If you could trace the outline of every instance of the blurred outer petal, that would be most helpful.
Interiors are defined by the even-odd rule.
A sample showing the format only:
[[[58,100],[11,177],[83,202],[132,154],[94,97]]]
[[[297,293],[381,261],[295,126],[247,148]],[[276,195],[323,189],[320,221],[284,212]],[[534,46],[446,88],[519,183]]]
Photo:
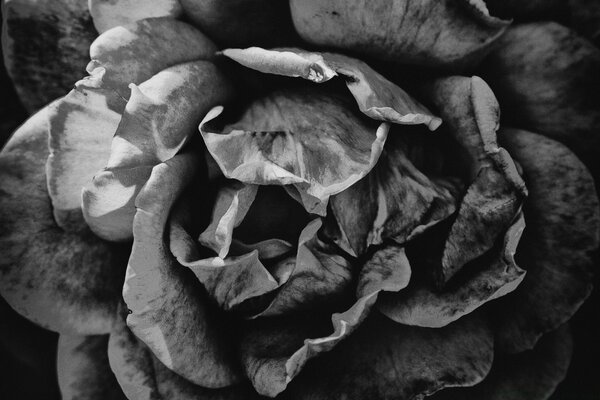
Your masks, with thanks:
[[[52,209],[47,192],[44,165],[48,153],[47,122],[49,109],[45,108],[36,114],[18,130],[0,154],[0,254],[0,291],[9,304],[22,315],[46,328],[64,333],[97,334],[109,332],[113,321],[126,262],[123,251],[100,240],[87,230],[74,234],[65,232],[56,226],[52,216]]]
[[[232,46],[265,45],[270,46],[298,41],[292,26],[288,2],[283,0],[230,0],[226,1],[216,0],[180,0],[186,16],[196,25],[222,46]]]
[[[454,138],[463,148],[469,161],[471,182],[459,208],[457,218],[453,223],[447,240],[444,247],[438,279],[444,284],[466,264],[490,250],[512,223],[519,211],[527,191],[513,161],[508,153],[497,145],[496,133],[499,123],[499,106],[493,93],[484,81],[477,77],[450,77],[436,81],[428,94],[434,104],[438,107]]]
[[[441,67],[461,67],[478,61],[488,51],[490,46],[503,32],[509,22],[490,16],[482,0],[423,0],[415,2],[408,0],[397,1],[335,0],[290,0],[293,23],[302,38],[313,44],[344,49],[399,63]]]
[[[364,266],[359,279],[357,294],[358,299],[354,305],[345,312],[332,314],[333,331],[330,335],[304,340],[303,344],[294,345],[301,337],[302,331],[282,335],[279,330],[268,324],[262,324],[260,319],[256,324],[258,329],[251,329],[246,333],[242,342],[242,357],[247,373],[255,388],[260,394],[273,397],[283,391],[286,387],[300,372],[308,361],[322,353],[330,351],[339,343],[350,335],[366,318],[381,291],[398,291],[407,286],[411,275],[410,266],[402,248],[388,247],[377,252]],[[283,347],[283,352],[273,348],[280,345]],[[294,326],[295,320],[289,324]],[[293,337],[291,344],[289,338]]]
[[[216,388],[230,385],[239,379],[223,336],[228,332],[222,332],[222,327],[218,320],[212,318],[204,295],[187,271],[178,264],[171,254],[165,241],[165,228],[172,205],[187,185],[192,182],[198,168],[198,160],[194,153],[177,156],[155,167],[150,178],[136,199],[137,212],[133,224],[134,242],[123,290],[123,296],[131,312],[127,318],[127,323],[136,336],[140,338],[166,366],[187,379],[202,386]]]
[[[421,283],[409,286],[407,290],[397,294],[387,294],[383,296],[378,304],[378,308],[382,313],[398,323],[426,327],[438,328],[446,325],[472,312],[487,302],[505,295],[515,290],[522,281],[525,275],[525,271],[518,267],[514,260],[514,255],[525,225],[522,213],[506,233],[503,242],[488,255],[484,255],[481,260],[475,260],[477,266],[473,275],[469,276],[465,282],[461,282],[452,288],[446,288],[441,291],[437,291]]]
[[[97,235],[108,240],[126,240],[132,238],[132,223],[135,212],[134,201],[142,186],[147,180],[154,165],[172,158],[188,141],[191,135],[195,133],[199,122],[210,108],[227,100],[232,95],[232,88],[213,63],[207,61],[197,61],[178,65],[165,69],[138,86],[131,84],[132,93],[112,142],[111,152],[105,168],[95,175],[92,181],[83,191],[83,211],[86,222]]]
[[[573,349],[573,339],[567,325],[543,336],[531,351],[505,357],[495,360],[489,375],[480,383],[470,388],[461,388],[444,390],[433,396],[430,400],[502,400],[511,399],[546,400],[550,397],[567,373]]]
[[[298,190],[303,204],[308,212],[323,211],[322,205],[327,203],[329,196],[341,192],[364,176],[377,162],[387,136],[389,125],[384,123],[377,127],[376,123],[364,120],[357,116],[337,98],[320,91],[288,90],[273,93],[266,97],[254,101],[234,123],[225,126],[214,120],[222,113],[222,108],[215,108],[205,117],[200,126],[200,130],[209,151],[227,178],[240,180],[244,183],[286,185],[293,184]]]
[[[472,314],[444,328],[431,329],[403,326],[373,312],[356,332],[330,352],[316,359],[311,366],[298,376],[283,395],[283,399],[309,399],[313,400],[346,398],[351,399],[411,399],[435,392],[445,387],[473,385],[481,381],[487,374],[491,366],[493,357],[493,341],[492,334],[483,321]]]
[[[333,232],[329,231],[328,235],[340,246],[356,257],[365,253],[368,246],[380,244],[387,239],[392,239],[401,244],[405,242],[428,227],[450,216],[456,209],[456,194],[439,183],[431,180],[414,166],[409,159],[400,142],[393,136],[388,139],[384,150],[377,164],[368,175],[344,191],[332,197],[330,202],[337,227]]]
[[[126,399],[110,368],[107,353],[109,335],[95,336],[77,336],[61,335],[58,342],[57,363],[58,381],[63,400],[119,400]]]
[[[527,226],[517,256],[519,263],[527,272],[524,282],[514,293],[497,303],[498,340],[503,349],[514,352],[531,348],[542,334],[556,328],[570,319],[592,290],[592,275],[595,267],[591,258],[593,252],[598,248],[600,241],[600,207],[592,178],[584,166],[571,151],[555,141],[536,134],[519,130],[502,130],[501,143],[505,145],[523,167],[525,179],[531,194],[524,210]]]
[[[77,0],[52,1],[28,0],[3,0],[2,5],[3,26],[2,41],[2,50],[5,64],[19,95],[21,101],[28,111],[32,112],[41,108],[53,100],[65,94],[85,72],[85,67],[88,62],[88,48],[96,36],[85,1]]]
[[[482,66],[481,73],[493,88],[502,106],[505,123],[533,131],[560,141],[575,152],[592,171],[595,176],[600,176],[600,165],[597,158],[600,148],[600,98],[598,94],[600,90],[600,50],[592,44],[569,29],[555,23],[547,22],[520,25],[508,30],[506,35],[500,40],[498,49],[493,52]]]
[[[169,17],[176,18],[181,14],[182,10],[179,0],[88,0],[89,11],[93,19],[94,26],[98,32],[102,33],[116,26],[125,25],[147,18],[158,17]]]
[[[425,124],[431,130],[437,129],[442,121],[431,114],[429,110],[415,100],[407,93],[371,68],[365,63],[357,59],[334,53],[313,53],[297,48],[268,50],[257,47],[252,47],[245,49],[229,49],[223,50],[222,54],[247,67],[261,72],[292,77],[300,77],[318,83],[327,82],[332,78],[339,75],[345,79],[348,88],[356,100],[360,110],[366,115],[376,120],[401,124]]]

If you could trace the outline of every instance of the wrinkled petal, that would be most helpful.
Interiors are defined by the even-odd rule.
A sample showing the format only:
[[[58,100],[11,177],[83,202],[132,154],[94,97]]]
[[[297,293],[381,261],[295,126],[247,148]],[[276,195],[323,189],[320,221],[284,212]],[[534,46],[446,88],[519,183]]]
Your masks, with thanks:
[[[433,396],[430,400],[499,400],[512,399],[545,400],[550,398],[559,384],[567,374],[573,350],[573,339],[567,325],[544,336],[532,350],[511,356],[506,356],[495,360],[490,373],[484,381],[471,388],[465,388],[444,390]]]
[[[110,368],[107,355],[108,335],[96,336],[75,336],[61,335],[58,342],[57,363],[58,381],[63,400],[76,400],[80,399],[93,400],[124,400],[125,398]]]
[[[55,224],[48,195],[44,166],[48,151],[47,122],[49,111],[47,107],[35,115],[18,130],[0,154],[0,254],[0,291],[9,304],[22,315],[46,328],[64,333],[89,334],[100,334],[109,332],[113,321],[126,262],[126,249],[115,247],[100,240],[88,231],[81,231],[76,234],[63,231]]]
[[[183,190],[195,178],[199,162],[195,154],[179,155],[155,167],[150,178],[136,199],[137,212],[133,224],[134,242],[127,270],[123,295],[128,308],[132,311],[127,318],[127,324],[137,337],[141,339],[165,365],[175,372],[197,384],[214,388],[228,386],[238,379],[236,367],[231,361],[230,349],[227,345],[225,328],[214,318],[204,294],[185,269],[179,265],[171,254],[165,240],[167,219],[172,206]]]
[[[383,296],[378,304],[378,308],[382,313],[396,322],[408,325],[436,328],[444,326],[472,312],[487,302],[505,295],[515,290],[524,278],[526,272],[517,266],[514,260],[514,255],[525,225],[522,214],[507,231],[502,243],[488,255],[484,255],[481,260],[476,260],[472,270],[476,271],[464,281],[451,288],[445,288],[440,292],[420,282],[409,286],[406,290],[396,294],[387,294]]]
[[[443,67],[461,67],[478,61],[489,49],[491,44],[502,34],[509,22],[490,16],[483,1],[463,0],[426,0],[415,2],[407,0],[390,2],[386,1],[367,2],[354,0],[349,4],[344,0],[292,0],[290,4],[293,22],[300,36],[311,44],[344,49],[399,63]]]
[[[82,75],[88,62],[88,48],[97,35],[92,25],[86,2],[78,0],[55,1],[23,0],[4,0],[2,4],[3,25],[2,50],[6,67],[22,103],[29,112],[34,112],[59,97],[64,95]]]
[[[597,155],[600,151],[600,135],[597,130],[600,125],[600,79],[597,72],[600,68],[600,50],[592,44],[569,29],[558,24],[550,22],[520,25],[508,30],[506,35],[499,40],[498,49],[491,53],[481,69],[481,74],[492,87],[497,96],[502,107],[505,123],[545,135],[566,145],[578,155],[597,177],[600,170]]]
[[[89,7],[89,11],[93,19],[94,26],[98,32],[102,33],[114,27],[130,24],[146,18],[161,17],[168,17],[177,18],[182,13],[182,9],[179,0],[88,0]]]
[[[473,260],[492,248],[497,239],[508,229],[520,209],[527,192],[523,181],[518,173],[514,162],[506,151],[497,145],[496,132],[499,125],[499,106],[493,93],[484,81],[477,77],[450,77],[435,81],[428,95],[438,108],[452,135],[462,147],[468,159],[471,183],[459,207],[457,216],[450,229],[449,235],[444,247],[441,262],[436,278],[441,284],[445,283],[468,262]]]
[[[362,61],[339,54],[329,53],[313,53],[300,49],[293,49],[267,50],[255,47],[244,49],[223,49],[222,54],[247,67],[261,72],[292,77],[300,77],[318,83],[326,82],[338,75],[343,77],[349,90],[354,97],[361,111],[366,115],[376,120],[401,124],[426,124],[430,130],[435,130],[441,123],[440,119],[432,115],[430,111],[411,97],[410,95],[375,71]]]
[[[493,340],[491,332],[482,320],[471,315],[441,329],[431,329],[410,327],[395,323],[374,312],[356,332],[330,352],[318,358],[293,381],[283,397],[287,399],[310,399],[314,400],[347,398],[356,399],[410,399],[435,392],[445,387],[473,385],[481,381],[487,374],[491,366],[493,357]]]
[[[389,127],[386,122],[377,127],[375,123],[360,119],[338,99],[320,91],[293,90],[273,93],[266,97],[256,100],[231,124],[223,126],[217,118],[223,110],[219,107],[212,110],[201,123],[200,130],[209,151],[226,177],[253,184],[295,185],[308,212],[320,209],[318,205],[326,204],[329,196],[342,191],[360,179],[376,164],[383,147]]]
[[[592,276],[597,267],[593,263],[592,254],[600,245],[600,206],[592,178],[584,166],[571,151],[555,141],[529,132],[517,130],[503,130],[500,136],[502,143],[522,166],[531,196],[523,209],[527,226],[516,258],[520,266],[527,270],[526,278],[517,290],[497,303],[498,316],[493,319],[498,323],[497,331],[499,343],[504,350],[515,352],[531,348],[543,333],[553,330],[570,319],[592,290]]]
[[[271,46],[298,41],[292,26],[288,2],[277,0],[229,0],[225,2],[218,0],[180,0],[186,15],[193,23],[223,46],[245,46],[254,44]]]
[[[132,93],[112,141],[112,149],[103,169],[83,191],[83,211],[86,222],[97,235],[108,240],[125,240],[132,238],[132,224],[135,213],[134,201],[142,186],[147,180],[154,165],[171,158],[187,143],[201,119],[214,105],[222,103],[231,95],[232,89],[224,77],[210,61],[197,61],[168,68],[160,72],[138,86],[130,84]]]

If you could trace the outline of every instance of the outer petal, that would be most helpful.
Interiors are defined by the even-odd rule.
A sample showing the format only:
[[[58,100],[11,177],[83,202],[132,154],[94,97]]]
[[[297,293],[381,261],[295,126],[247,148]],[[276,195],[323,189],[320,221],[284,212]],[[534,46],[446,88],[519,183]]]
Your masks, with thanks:
[[[223,49],[222,54],[245,66],[261,72],[292,77],[300,77],[318,83],[326,82],[338,75],[344,78],[347,86],[357,102],[360,110],[366,115],[376,120],[401,124],[426,124],[430,130],[435,130],[441,123],[440,119],[432,115],[430,111],[415,100],[407,93],[371,68],[365,63],[357,59],[334,53],[312,53],[298,48],[267,50],[255,47],[244,49]]]
[[[183,12],[179,0],[88,0],[89,11],[93,19],[94,26],[98,32],[102,33],[114,27],[126,25],[146,18],[161,17],[169,17],[176,18]]]
[[[93,400],[123,400],[125,397],[118,384],[109,366],[107,354],[108,335],[96,336],[73,336],[61,335],[58,344],[57,364],[58,380],[63,400],[76,400],[80,399]]]
[[[48,153],[47,120],[49,111],[47,107],[35,115],[18,130],[0,154],[0,223],[3,227],[0,231],[0,288],[2,295],[13,308],[26,317],[47,328],[65,333],[94,334],[106,333],[111,329],[126,261],[123,249],[112,246],[98,239],[90,231],[82,231],[76,234],[67,233],[56,226],[47,192],[44,163]]]
[[[3,0],[2,5],[3,26],[2,41],[2,50],[5,64],[25,108],[30,112],[36,111],[58,97],[64,95],[83,74],[88,60],[88,48],[96,35],[85,2],[80,0],[50,1],[28,0]]]
[[[137,212],[134,221],[134,243],[128,266],[123,295],[128,307],[132,311],[127,318],[128,326],[153,352],[164,364],[177,373],[197,384],[214,388],[228,386],[238,379],[236,367],[231,362],[231,355],[223,336],[227,334],[217,319],[213,318],[204,294],[185,270],[177,264],[164,241],[167,221],[172,205],[188,184],[192,182],[199,166],[196,154],[186,154],[177,156],[155,167],[150,178],[136,199]]]
[[[600,151],[600,135],[598,131],[600,124],[600,80],[597,73],[600,68],[600,50],[592,44],[569,29],[555,23],[547,22],[521,25],[511,28],[499,42],[499,47],[491,54],[482,67],[481,74],[492,86],[503,108],[506,123],[548,136],[565,144],[577,154],[592,171],[596,177],[600,171],[597,155]]]
[[[571,317],[591,292],[592,286],[592,275],[595,267],[592,260],[592,252],[598,248],[600,241],[600,206],[591,176],[574,154],[557,142],[529,132],[516,130],[505,130],[501,135],[502,142],[521,164],[531,195],[524,209],[527,226],[517,257],[520,265],[528,271],[523,283],[514,293],[497,303],[498,340],[503,349],[514,352],[531,348],[542,334],[555,329]]]
[[[430,66],[459,67],[479,60],[490,46],[502,33],[509,23],[490,16],[483,1],[424,0],[416,2],[408,0],[399,1],[333,0],[290,0],[293,23],[302,38],[313,44],[344,49],[399,63],[405,63]]]
[[[377,128],[375,124],[361,119],[336,98],[320,91],[291,90],[282,92],[275,92],[266,97],[254,101],[234,123],[224,126],[216,119],[221,113],[223,108],[215,108],[206,117],[199,127],[208,149],[226,177],[247,183],[260,184],[294,185],[298,190],[303,203],[307,211],[325,210],[323,206],[331,195],[342,191],[363,177],[377,162],[387,135],[388,126],[386,122]]]

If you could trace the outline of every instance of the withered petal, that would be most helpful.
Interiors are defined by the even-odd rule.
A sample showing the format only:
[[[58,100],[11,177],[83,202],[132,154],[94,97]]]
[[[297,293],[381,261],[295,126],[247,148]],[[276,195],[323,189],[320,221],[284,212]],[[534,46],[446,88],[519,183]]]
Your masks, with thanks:
[[[143,19],[157,17],[169,17],[176,18],[180,16],[182,12],[182,8],[179,0],[88,0],[89,11],[93,19],[94,26],[100,34],[114,27],[119,26],[127,25]]]

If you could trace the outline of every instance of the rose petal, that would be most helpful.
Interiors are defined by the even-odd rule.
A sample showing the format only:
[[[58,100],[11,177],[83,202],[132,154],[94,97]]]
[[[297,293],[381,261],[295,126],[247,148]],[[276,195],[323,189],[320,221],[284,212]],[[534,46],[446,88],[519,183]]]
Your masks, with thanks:
[[[475,316],[471,315],[443,328],[437,329],[416,328],[397,324],[374,312],[356,332],[332,351],[320,357],[292,382],[288,389],[286,399],[337,399],[341,398],[388,399],[410,399],[433,393],[445,387],[460,386],[469,386],[479,382],[486,376],[492,364],[493,352],[492,334],[483,321]]]
[[[94,26],[98,32],[102,33],[114,27],[133,23],[143,19],[157,17],[167,17],[176,18],[182,13],[182,9],[179,0],[88,0],[89,7],[89,11],[93,19]]]
[[[70,0],[58,2],[50,1],[41,2],[37,0],[10,0],[2,2],[3,28],[2,50],[6,67],[23,105],[30,113],[36,111],[57,98],[65,94],[83,74],[88,60],[88,48],[96,36],[85,2],[78,0]]]
[[[100,334],[110,332],[122,282],[127,250],[110,245],[96,238],[91,232],[82,230],[76,234],[66,232],[56,226],[48,196],[44,166],[48,151],[47,126],[49,107],[36,114],[18,130],[0,154],[0,246],[2,254],[0,261],[0,288],[2,295],[13,308],[24,316],[44,327],[63,333],[88,334]]]
[[[222,113],[222,108],[213,108],[200,125],[200,130],[209,151],[220,167],[226,177],[239,180],[245,183],[286,185],[293,184],[298,190],[307,211],[314,212],[320,204],[326,204],[329,196],[342,191],[363,177],[377,162],[387,135],[388,126],[385,122],[377,128],[374,123],[361,120],[335,98],[320,91],[297,91],[274,92],[267,97],[254,101],[237,121],[230,125],[217,127],[215,119]]]
[[[481,73],[494,89],[503,108],[506,123],[542,134],[565,144],[581,158],[596,177],[600,171],[597,155],[600,150],[600,136],[597,129],[600,124],[600,101],[597,94],[600,90],[600,80],[597,73],[600,68],[600,50],[592,44],[569,29],[555,23],[546,22],[520,25],[508,30],[506,35],[499,41],[498,48],[491,54],[482,67]]]
[[[499,123],[499,107],[493,93],[484,81],[477,77],[450,77],[435,81],[428,95],[439,109],[443,119],[447,122],[451,134],[462,147],[469,162],[471,183],[459,207],[457,218],[453,223],[442,254],[441,267],[438,271],[437,279],[444,284],[466,264],[490,250],[496,241],[508,228],[518,213],[527,191],[513,161],[505,150],[497,146],[496,133]]]
[[[194,153],[177,156],[155,167],[150,178],[136,199],[137,212],[133,224],[134,242],[126,276],[123,296],[131,312],[127,318],[128,326],[152,351],[166,366],[196,384],[214,388],[227,386],[238,380],[235,364],[231,363],[231,354],[223,337],[224,333],[221,324],[211,316],[211,312],[201,290],[170,253],[167,245],[164,241],[166,223],[171,207],[183,190],[193,180],[198,168],[198,159]]]
[[[311,44],[322,46],[340,48],[399,63],[443,67],[460,67],[477,61],[488,51],[490,46],[503,32],[509,22],[497,19],[489,15],[483,1],[471,1],[431,0],[415,2],[405,1],[386,2],[384,1],[368,2],[355,0],[350,3],[340,0],[292,0],[290,4],[293,22],[300,36]]]
[[[318,83],[326,82],[338,75],[343,77],[349,90],[354,97],[361,111],[366,115],[376,120],[401,124],[426,124],[430,130],[435,130],[441,123],[440,119],[432,115],[430,111],[415,100],[406,92],[375,71],[362,61],[342,55],[333,53],[312,53],[298,48],[267,50],[257,47],[253,47],[245,49],[223,49],[222,54],[247,67],[261,72],[292,77],[300,77]]]
[[[433,396],[430,400],[465,400],[469,399],[488,400],[520,399],[535,400],[545,400],[551,397],[557,386],[564,378],[567,373],[573,349],[573,340],[567,325],[555,331],[544,336],[536,346],[530,351],[502,358],[495,360],[490,373],[484,381],[471,388],[465,388],[445,390]]]
[[[520,266],[528,271],[522,285],[512,294],[497,303],[498,340],[504,350],[515,352],[531,348],[542,334],[556,328],[570,319],[592,290],[592,275],[595,267],[592,260],[592,252],[598,248],[600,241],[600,206],[591,176],[575,155],[562,145],[550,139],[521,130],[504,130],[501,134],[501,143],[507,147],[521,165],[531,194],[524,210],[527,226],[517,257]]]
[[[525,271],[518,267],[513,259],[525,224],[521,214],[515,223],[508,229],[503,240],[498,249],[493,249],[489,255],[484,255],[483,259],[475,261],[474,273],[468,277],[466,281],[458,283],[455,287],[437,291],[420,282],[410,285],[406,290],[396,294],[385,294],[378,303],[378,309],[385,315],[396,322],[408,325],[436,328],[442,327],[472,312],[487,302],[505,295],[515,290],[522,281],[525,275]]]
[[[61,335],[58,342],[57,364],[58,380],[63,400],[87,399],[92,400],[121,400],[125,398],[110,368],[107,355],[108,335],[96,336],[75,336]]]
[[[185,15],[204,32],[223,46],[244,46],[252,44],[273,45],[288,43],[297,41],[297,36],[293,30],[291,20],[288,2],[276,0],[229,0],[225,2],[217,0],[180,0],[185,11]]]

